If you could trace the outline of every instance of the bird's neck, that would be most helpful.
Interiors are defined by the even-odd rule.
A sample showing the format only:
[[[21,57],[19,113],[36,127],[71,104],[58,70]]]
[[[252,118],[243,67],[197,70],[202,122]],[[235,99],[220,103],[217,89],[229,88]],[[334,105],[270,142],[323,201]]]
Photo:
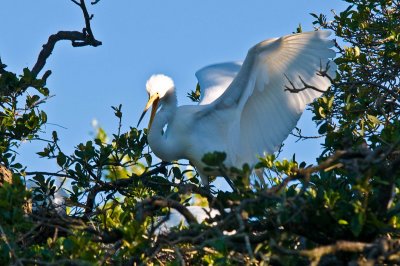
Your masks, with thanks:
[[[173,122],[177,108],[177,99],[174,91],[170,93],[165,95],[162,100],[162,107],[156,114],[148,135],[148,141],[151,148],[155,155],[163,160],[170,161],[179,159],[180,150],[180,145],[175,142],[176,138],[170,137],[168,133],[168,125],[171,125]]]

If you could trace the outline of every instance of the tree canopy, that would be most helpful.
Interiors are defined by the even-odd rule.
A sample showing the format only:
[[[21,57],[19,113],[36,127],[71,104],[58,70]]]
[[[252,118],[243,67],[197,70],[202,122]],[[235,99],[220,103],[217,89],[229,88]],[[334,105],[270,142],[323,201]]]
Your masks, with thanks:
[[[228,264],[269,265],[339,265],[351,263],[358,265],[391,264],[400,263],[399,233],[400,221],[400,100],[400,1],[385,1],[346,0],[349,8],[334,13],[332,22],[323,14],[312,14],[315,28],[331,30],[335,34],[338,70],[336,77],[330,77],[332,84],[330,90],[310,106],[320,136],[304,136],[299,132],[292,133],[300,139],[319,137],[324,142],[316,166],[295,160],[302,157],[299,152],[291,160],[277,160],[275,154],[261,158],[256,168],[265,168],[266,184],[254,179],[250,182],[251,169],[246,165],[241,169],[232,169],[237,177],[234,181],[237,191],[229,192],[209,190],[201,186],[196,171],[191,167],[180,162],[156,162],[147,144],[147,131],[133,127],[123,133],[120,126],[124,118],[122,106],[112,107],[119,126],[111,135],[100,128],[94,139],[78,144],[72,154],[66,154],[60,147],[56,130],[50,140],[42,140],[40,131],[47,122],[47,114],[41,109],[51,93],[45,82],[51,77],[51,70],[44,71],[46,63],[57,42],[68,40],[75,47],[102,45],[91,26],[91,15],[85,0],[72,0],[82,11],[85,23],[83,31],[59,31],[49,37],[32,69],[24,68],[21,76],[7,70],[7,66],[0,62],[0,264],[33,265],[140,265],[144,264],[167,265],[224,265]],[[37,153],[41,158],[53,160],[58,167],[58,171],[29,172],[27,166],[19,163],[17,151],[21,141],[43,141],[43,149]],[[204,160],[211,168],[223,168],[224,153],[205,154]],[[161,230],[167,219],[179,213],[185,221],[175,227]],[[207,219],[199,222],[190,210],[192,205],[203,206]],[[61,188],[55,186],[55,177],[63,180],[66,194],[60,206]],[[307,84],[302,87],[287,88],[292,92],[314,89]],[[188,96],[195,101],[199,96],[198,88]],[[28,178],[34,181],[33,189],[25,188]],[[328,66],[322,66],[318,74],[325,76]],[[102,4],[97,0],[90,4]]]

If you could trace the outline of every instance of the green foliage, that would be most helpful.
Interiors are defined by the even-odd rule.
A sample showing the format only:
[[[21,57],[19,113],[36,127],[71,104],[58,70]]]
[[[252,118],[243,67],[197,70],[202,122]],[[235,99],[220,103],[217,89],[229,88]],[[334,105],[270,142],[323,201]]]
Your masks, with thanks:
[[[77,145],[72,153],[68,154],[60,148],[56,131],[37,156],[52,160],[59,169],[55,172],[29,172],[27,167],[20,164],[15,150],[21,141],[37,139],[47,115],[39,108],[50,94],[45,85],[45,79],[38,79],[26,68],[20,76],[5,70],[5,66],[0,61],[0,163],[13,171],[13,184],[5,183],[0,186],[0,265],[15,264],[40,265],[44,264],[93,265],[151,264],[180,265],[235,265],[250,264],[295,265],[398,264],[400,253],[398,248],[400,220],[400,124],[399,120],[400,26],[400,3],[396,1],[359,1],[347,0],[349,8],[335,15],[329,23],[325,15],[311,14],[316,19],[313,25],[332,30],[339,39],[336,46],[338,71],[337,77],[332,77],[332,88],[311,105],[320,136],[324,136],[323,149],[316,166],[297,161],[295,156],[290,160],[278,160],[274,154],[261,158],[256,168],[264,171],[264,178],[251,178],[251,168],[247,164],[240,169],[228,169],[224,166],[225,154],[217,151],[204,156],[203,161],[210,171],[218,170],[232,179],[235,190],[231,192],[214,191],[200,186],[197,174],[189,164],[159,162],[149,150],[147,143],[147,131],[131,127],[124,132],[122,128],[123,113],[122,106],[112,107],[117,121],[116,133],[109,135],[100,127],[94,139]],[[57,209],[53,202],[58,192],[54,177],[62,178],[68,191],[66,211]],[[218,213],[198,223],[188,210],[189,205],[208,206]],[[161,230],[164,221],[177,212],[181,213],[187,222],[165,231]],[[23,178],[31,178],[36,186],[30,193],[25,188]],[[200,90],[199,86],[188,97],[195,101],[199,100]],[[29,200],[39,204],[32,212],[28,211]],[[327,75],[322,69],[319,75]]]
[[[8,183],[3,184],[0,188],[0,233],[2,237],[0,240],[0,264],[5,265],[10,264],[14,258],[10,257],[10,253],[20,240],[32,227],[32,222],[25,217],[26,202],[30,194],[25,190],[25,186],[21,182],[17,176],[16,176],[12,185]]]
[[[45,112],[40,109],[40,105],[44,103],[49,96],[49,91],[45,86],[45,81],[40,79],[35,78],[29,69],[25,68],[22,74],[18,76],[14,73],[5,70],[6,65],[2,64],[0,60],[0,149],[0,162],[10,168],[18,170],[21,164],[13,164],[15,157],[14,149],[18,147],[21,141],[27,140],[31,140],[38,137],[38,133],[43,124],[47,123],[47,116]],[[29,88],[33,88],[38,94],[27,93]]]
[[[199,83],[196,85],[196,89],[187,94],[187,97],[193,101],[194,102],[198,102],[200,101],[201,93],[201,89]]]

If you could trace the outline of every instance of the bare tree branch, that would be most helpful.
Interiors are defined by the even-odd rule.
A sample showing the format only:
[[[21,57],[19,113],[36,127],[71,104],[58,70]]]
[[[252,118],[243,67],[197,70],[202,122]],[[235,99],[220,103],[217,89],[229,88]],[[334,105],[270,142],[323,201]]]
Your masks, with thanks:
[[[303,87],[301,88],[297,88],[294,84],[289,78],[286,74],[284,74],[286,79],[287,79],[290,84],[290,87],[286,85],[285,86],[285,91],[288,91],[292,93],[296,93],[309,89],[317,91],[323,93],[326,91],[324,90],[322,90],[316,87],[306,83],[301,76],[298,76],[298,77],[303,85]]]
[[[338,252],[347,252],[354,253],[361,252],[368,248],[371,248],[373,244],[360,242],[342,241],[337,241],[335,244],[323,246],[308,250],[290,250],[280,247],[275,244],[271,245],[274,249],[283,254],[308,257],[311,261],[311,266],[317,266],[321,260],[322,257],[329,254],[334,254]]]
[[[54,34],[49,37],[47,43],[43,45],[43,47],[38,57],[36,62],[31,71],[36,78],[40,72],[44,67],[47,60],[53,51],[55,46],[58,41],[67,40],[71,41],[73,47],[89,46],[88,45],[96,47],[102,44],[101,41],[96,40],[93,34],[90,23],[92,16],[90,16],[87,10],[84,0],[80,0],[79,4],[76,0],[70,0],[81,8],[84,16],[85,23],[85,27],[82,32],[76,31],[60,31]],[[44,81],[52,73],[48,71],[43,75]]]

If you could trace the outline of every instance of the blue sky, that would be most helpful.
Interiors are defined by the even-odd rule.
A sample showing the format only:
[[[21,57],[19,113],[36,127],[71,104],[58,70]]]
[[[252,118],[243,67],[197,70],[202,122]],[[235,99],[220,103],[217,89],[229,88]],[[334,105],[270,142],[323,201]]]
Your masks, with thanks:
[[[97,39],[102,41],[103,45],[99,47],[72,48],[69,42],[58,43],[45,69],[51,69],[53,73],[48,80],[48,86],[54,96],[44,106],[50,123],[45,130],[49,134],[54,130],[58,131],[62,148],[69,154],[78,143],[91,139],[91,121],[95,118],[108,133],[116,132],[117,122],[110,107],[122,104],[124,114],[123,127],[135,126],[146,102],[145,82],[152,73],[165,73],[174,79],[178,91],[178,100],[180,104],[191,103],[185,95],[196,86],[195,71],[206,65],[227,61],[243,60],[248,49],[261,40],[292,33],[301,22],[304,30],[312,30],[312,18],[309,12],[330,14],[330,9],[343,10],[347,5],[342,1],[305,0],[277,1],[255,0],[120,0],[116,1],[102,0],[95,6],[88,5],[89,11],[94,14],[92,28]],[[49,35],[60,30],[81,30],[84,24],[80,9],[69,0],[13,0],[0,3],[0,15],[2,22],[0,29],[0,55],[9,70],[21,73],[23,67],[32,67],[42,46],[46,41]],[[20,160],[29,166],[31,170],[41,170],[49,166],[49,162],[35,159],[35,153],[43,148],[44,143],[25,143],[20,150]],[[284,154],[288,157],[295,151],[297,158],[309,161],[318,153],[319,145],[305,142],[295,143],[289,140]],[[301,119],[299,126],[304,132],[312,134],[316,130],[309,114]],[[142,126],[147,125],[145,120]]]

